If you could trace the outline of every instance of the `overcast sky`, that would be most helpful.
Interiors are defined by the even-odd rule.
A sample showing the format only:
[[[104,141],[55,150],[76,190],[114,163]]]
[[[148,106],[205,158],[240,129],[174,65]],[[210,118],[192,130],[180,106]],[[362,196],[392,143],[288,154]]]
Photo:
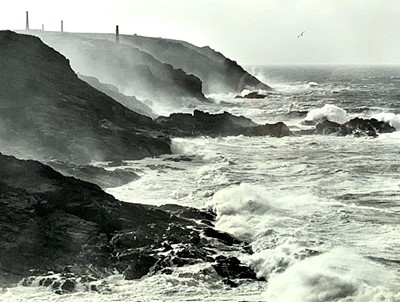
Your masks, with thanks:
[[[0,29],[23,29],[25,25],[25,10],[29,11],[31,28],[41,28],[42,22],[47,30],[59,30],[60,19],[64,20],[65,31],[80,32],[113,32],[116,24],[119,24],[121,33],[170,38],[184,40],[200,46],[208,45],[244,65],[257,64],[400,64],[400,0],[143,0],[67,0],[63,1],[49,0],[9,0],[0,12]],[[305,30],[304,36],[298,39],[296,36]]]

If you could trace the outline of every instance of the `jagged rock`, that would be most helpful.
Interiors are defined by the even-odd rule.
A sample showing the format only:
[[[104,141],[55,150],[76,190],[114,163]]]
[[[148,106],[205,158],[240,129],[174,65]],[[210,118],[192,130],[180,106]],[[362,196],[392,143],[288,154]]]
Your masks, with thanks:
[[[210,237],[218,239],[228,245],[239,244],[242,242],[240,241],[234,237],[232,235],[225,232],[218,231],[212,228],[206,228],[204,231],[204,235]]]
[[[215,218],[213,214],[183,207],[165,206],[168,211],[152,206],[120,202],[93,184],[70,177],[65,177],[51,168],[35,161],[24,161],[0,154],[0,255],[0,276],[1,284],[16,282],[22,278],[27,277],[21,284],[28,285],[36,278],[28,278],[33,274],[40,275],[42,286],[51,286],[56,293],[62,294],[74,291],[79,281],[92,290],[92,281],[118,272],[128,279],[137,279],[149,273],[168,273],[168,268],[203,262],[213,263],[219,247],[224,246],[231,251],[249,252],[243,244],[232,236],[212,230],[206,225],[195,220],[201,219],[209,221]],[[247,278],[251,276],[250,271],[233,259],[227,260],[218,257],[217,270],[223,273],[228,268],[228,277]],[[214,245],[215,241],[201,235],[205,228],[212,237],[220,239],[219,245]],[[53,279],[55,274],[60,274],[60,278]],[[230,243],[239,243],[235,246],[229,246]],[[93,290],[102,290],[94,286]]]
[[[396,129],[386,122],[376,120],[375,118],[369,119],[355,118],[344,124],[347,128],[353,132],[358,129],[364,132],[372,132],[372,130],[376,132],[377,133],[391,133],[395,131],[396,131]]]
[[[67,59],[45,44],[36,37],[17,34],[10,31],[0,31],[0,131],[1,151],[30,158],[43,159],[57,159],[70,162],[86,163],[95,160],[140,159],[147,156],[154,156],[171,152],[169,139],[150,118],[133,112],[78,78],[71,68]]]
[[[260,93],[255,91],[256,92],[251,92],[247,94],[242,97],[243,96],[237,96],[236,98],[254,99],[263,99],[267,97],[267,95],[263,94]]]
[[[171,213],[179,217],[185,218],[188,219],[207,220],[211,222],[216,220],[216,214],[208,210],[201,210],[187,207],[175,204],[166,204],[161,206],[160,205],[160,209]]]
[[[217,263],[212,266],[218,274],[224,278],[233,279],[252,279],[257,280],[256,272],[249,267],[242,264],[236,257],[231,257],[219,256],[215,259]]]
[[[72,281],[67,279],[68,280],[65,280],[63,284],[60,287],[62,291],[67,292],[73,292],[75,290],[75,286],[76,286],[75,282]]]
[[[343,124],[340,124],[333,122],[327,120],[323,122],[318,124],[314,133],[326,135],[334,134],[343,136],[352,134],[356,136],[371,136],[376,137],[380,133],[390,133],[395,131],[396,129],[385,122],[379,121],[375,119],[369,119],[355,118]]]
[[[220,114],[211,114],[203,111],[195,110],[193,114],[177,113],[172,114],[168,117],[158,117],[155,121],[164,128],[169,130],[174,136],[196,136],[200,135],[215,136],[241,135],[252,136],[269,136],[280,137],[293,135],[284,123],[258,125],[246,117],[233,115],[227,112]]]
[[[317,125],[315,131],[318,134],[328,135],[333,134],[341,134],[342,132],[342,128],[341,124],[327,120],[323,122],[318,124]]]

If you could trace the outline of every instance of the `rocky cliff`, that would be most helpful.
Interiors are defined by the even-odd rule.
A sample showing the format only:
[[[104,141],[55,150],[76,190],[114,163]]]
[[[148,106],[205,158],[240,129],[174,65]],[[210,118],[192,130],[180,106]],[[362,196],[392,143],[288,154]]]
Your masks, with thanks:
[[[197,77],[203,82],[203,92],[207,94],[212,93],[217,93],[240,92],[247,87],[249,88],[269,90],[269,86],[263,83],[243,69],[239,64],[207,46],[203,47],[198,47],[185,41],[157,38],[146,37],[137,35],[122,35],[120,38],[120,43],[136,47],[145,52],[150,54],[155,58],[160,61],[171,65]],[[84,34],[85,37],[114,40],[115,35],[95,34]]]
[[[118,44],[113,41],[109,41],[105,39],[94,39],[82,34],[29,31],[27,33],[40,37],[42,41],[67,57],[70,61],[73,69],[83,75],[95,77],[101,82],[115,86],[122,93],[126,95],[133,95],[142,100],[146,99],[154,102],[153,107],[166,107],[171,111],[181,107],[207,101],[202,91],[202,82],[196,77],[172,66],[156,59],[150,54],[130,45],[122,43]]]
[[[78,78],[65,57],[43,43],[39,38],[7,31],[0,31],[0,150],[12,154],[44,159],[53,158],[76,162],[87,162],[93,160],[139,159],[148,156],[154,156],[170,152],[169,139],[159,131],[159,126],[154,123],[151,118],[135,113]]]

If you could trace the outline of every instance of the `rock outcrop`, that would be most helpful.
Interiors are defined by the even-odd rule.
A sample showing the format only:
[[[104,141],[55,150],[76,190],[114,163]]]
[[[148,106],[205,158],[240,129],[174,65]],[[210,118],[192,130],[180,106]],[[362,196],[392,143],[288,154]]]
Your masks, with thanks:
[[[251,253],[250,246],[228,234],[213,230],[214,213],[172,205],[168,205],[161,208],[140,204],[124,203],[105,193],[96,185],[73,178],[63,176],[51,168],[35,161],[23,161],[0,153],[0,286],[14,283],[25,277],[22,285],[29,285],[34,279],[39,279],[39,284],[52,287],[58,294],[73,292],[78,282],[86,284],[89,290],[100,291],[104,289],[99,282],[93,287],[89,283],[117,272],[124,275],[126,279],[137,279],[147,274],[164,273],[169,274],[176,267],[203,262],[209,263],[209,268],[222,279],[226,279],[227,284],[236,285],[231,279],[257,279],[254,272],[234,257],[221,257],[220,246],[225,251]]]
[[[389,124],[385,122],[372,119],[355,118],[343,124],[340,124],[333,122],[327,120],[317,125],[315,131],[316,134],[331,135],[331,134],[343,136],[349,135],[362,136],[370,136],[375,137],[382,133],[391,133],[397,130]]]
[[[172,114],[168,117],[159,117],[155,120],[162,128],[168,130],[173,136],[198,136],[202,135],[211,136],[227,136],[234,135],[257,136],[267,136],[280,137],[293,135],[289,129],[284,123],[280,122],[273,124],[258,125],[246,117],[240,116],[235,116],[227,112],[220,114],[211,114],[203,111],[195,110],[193,114],[177,113]]]
[[[88,162],[92,160],[106,160],[139,159],[144,157],[170,153],[170,141],[160,130],[158,125],[153,122],[151,118],[138,114],[128,109],[105,94],[100,92],[78,78],[71,68],[67,59],[43,43],[39,38],[27,35],[22,35],[9,31],[0,31],[0,151],[24,157],[43,159],[52,158],[72,162]]]
[[[252,99],[264,99],[268,96],[267,95],[256,91],[252,92],[251,92],[243,96],[238,96],[235,98]]]

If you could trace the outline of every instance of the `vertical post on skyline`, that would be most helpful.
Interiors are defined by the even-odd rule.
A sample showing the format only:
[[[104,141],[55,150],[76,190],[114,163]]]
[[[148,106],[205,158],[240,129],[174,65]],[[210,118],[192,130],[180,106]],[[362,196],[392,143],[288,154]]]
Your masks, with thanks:
[[[44,24],[42,24],[42,31],[44,31]]]
[[[62,19],[61,21],[61,33],[65,32],[64,31],[64,23]]]
[[[119,25],[116,25],[116,43],[119,43]]]
[[[29,13],[30,12],[26,11],[26,30],[29,30]]]

